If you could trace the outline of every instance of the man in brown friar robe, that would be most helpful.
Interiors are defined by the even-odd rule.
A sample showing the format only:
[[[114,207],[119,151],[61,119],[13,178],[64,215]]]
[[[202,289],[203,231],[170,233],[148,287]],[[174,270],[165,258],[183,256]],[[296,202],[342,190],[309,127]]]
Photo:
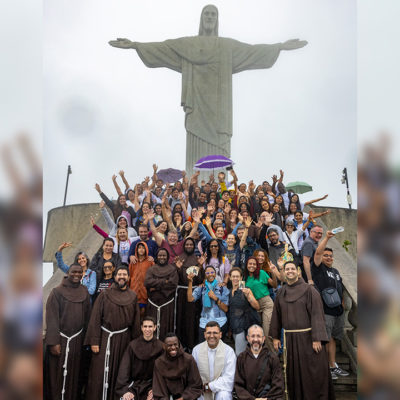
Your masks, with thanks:
[[[154,337],[154,333],[156,329],[156,321],[151,317],[145,317],[141,325],[142,335],[138,338],[133,340],[127,348],[121,361],[117,379],[116,390],[117,399],[130,400],[134,399],[139,400],[150,400],[152,397],[152,380],[155,360],[163,353],[163,343]]]
[[[296,265],[291,260],[284,264],[284,275],[287,282],[279,291],[275,300],[269,334],[273,339],[274,346],[277,351],[282,345],[280,341],[282,327],[284,331],[284,344],[283,342],[285,388],[287,396],[292,400],[335,399],[326,350],[323,344],[329,342],[325,326],[323,307],[320,294],[313,286],[305,283],[303,279],[298,276]]]
[[[90,296],[86,288],[80,284],[83,274],[82,266],[74,263],[69,269],[68,274],[59,286],[53,289],[48,298],[46,306],[46,331],[45,342],[47,347],[45,367],[46,371],[44,376],[45,382],[45,398],[53,400],[73,400],[78,398],[78,382],[80,371],[81,356],[85,331],[90,315]]]
[[[147,270],[144,284],[147,290],[148,298],[148,303],[146,313],[147,316],[151,316],[156,319],[157,326],[156,335],[158,339],[163,340],[167,332],[173,331],[174,327],[174,311],[175,293],[178,282],[178,275],[176,265],[168,264],[169,254],[166,249],[159,249],[156,254],[156,264],[152,266]]]
[[[262,327],[257,325],[252,325],[248,330],[247,339],[249,344],[245,351],[240,354],[237,359],[234,387],[238,398],[242,400],[253,400],[256,398],[266,398],[269,400],[284,400],[284,383],[282,371],[279,359],[273,350],[272,345],[265,341],[266,339]]]
[[[110,400],[114,398],[115,388],[119,365],[124,352],[130,341],[140,335],[140,317],[136,294],[128,288],[129,274],[127,267],[119,266],[115,275],[115,283],[109,288],[101,292],[94,305],[85,340],[85,345],[90,345],[93,353],[90,366],[86,400]]]
[[[189,303],[187,300],[187,296],[188,280],[187,269],[192,266],[198,266],[198,259],[194,252],[195,246],[195,242],[193,238],[187,238],[184,242],[184,252],[175,263],[178,268],[179,283],[177,288],[176,303],[175,324],[176,328],[175,331],[181,342],[183,347],[191,350],[198,342],[198,329],[201,310],[201,302],[195,302]],[[193,278],[193,285],[196,286],[204,282],[204,270],[201,266],[198,271],[198,275]]]
[[[198,398],[202,395],[202,381],[195,361],[191,355],[184,352],[175,334],[171,333],[167,333],[164,342],[165,353],[156,360],[153,375],[153,400],[170,400],[171,395],[174,400],[194,400]]]

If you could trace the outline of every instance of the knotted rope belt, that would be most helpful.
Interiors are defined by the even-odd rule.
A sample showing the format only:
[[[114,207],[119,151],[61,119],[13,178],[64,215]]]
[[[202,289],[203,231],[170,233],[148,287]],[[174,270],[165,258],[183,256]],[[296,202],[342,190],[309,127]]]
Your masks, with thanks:
[[[108,334],[105,357],[104,369],[103,382],[103,391],[102,400],[106,400],[107,399],[108,383],[109,367],[110,349],[110,344],[112,336],[122,333],[128,330],[128,327],[125,328],[121,330],[115,331],[111,331],[104,327],[105,326],[100,326],[102,330],[108,333]]]
[[[301,329],[293,330],[283,329],[283,337],[284,341],[283,346],[283,351],[284,365],[283,363],[284,370],[285,390],[285,398],[288,399],[288,395],[287,374],[287,346],[286,333],[300,333],[310,331],[312,330],[311,326],[310,328]]]
[[[61,331],[60,334],[61,336],[67,339],[66,349],[64,361],[63,366],[63,377],[62,396],[62,400],[64,400],[65,390],[66,381],[68,370],[67,372],[67,367],[69,352],[69,347],[70,341],[81,334],[83,330],[83,327],[80,331],[69,337],[63,333]]]
[[[171,303],[175,300],[175,297],[174,297],[165,303],[159,306],[151,301],[152,300],[148,299],[148,302],[152,305],[157,309],[157,332],[156,336],[158,340],[159,338],[160,328],[160,324],[161,308]]]

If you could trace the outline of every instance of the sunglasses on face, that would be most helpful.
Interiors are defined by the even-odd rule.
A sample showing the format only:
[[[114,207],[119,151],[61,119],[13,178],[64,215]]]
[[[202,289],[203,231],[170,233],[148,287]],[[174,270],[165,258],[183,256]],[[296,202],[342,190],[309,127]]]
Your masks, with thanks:
[[[205,272],[206,275],[215,275],[215,272],[211,271],[213,272]]]
[[[217,248],[220,246],[216,245],[210,245],[210,248]]]

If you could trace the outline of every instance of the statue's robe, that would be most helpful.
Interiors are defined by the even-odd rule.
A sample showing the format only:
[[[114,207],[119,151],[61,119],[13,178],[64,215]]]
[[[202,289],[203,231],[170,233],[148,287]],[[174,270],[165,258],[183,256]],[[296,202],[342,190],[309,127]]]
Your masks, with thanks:
[[[194,36],[168,40],[163,42],[141,43],[135,43],[138,54],[147,67],[165,67],[182,73],[182,85],[181,104],[185,112],[185,127],[187,132],[186,155],[186,166],[191,170],[194,164],[199,158],[212,154],[218,154],[230,156],[230,142],[232,134],[232,74],[247,70],[269,68],[273,66],[280,53],[280,44],[271,45],[263,44],[252,45],[240,42],[233,39],[214,36]]]

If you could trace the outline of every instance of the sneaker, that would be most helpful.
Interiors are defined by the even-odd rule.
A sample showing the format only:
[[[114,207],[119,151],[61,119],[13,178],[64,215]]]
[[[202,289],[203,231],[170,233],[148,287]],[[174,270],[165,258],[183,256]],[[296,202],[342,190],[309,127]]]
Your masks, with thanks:
[[[335,368],[331,368],[331,372],[332,372],[338,376],[343,376],[341,377],[348,376],[349,376],[349,372],[340,368],[336,362],[335,364]]]
[[[331,376],[332,380],[337,380],[338,378],[339,377],[335,374],[334,369],[336,368],[330,368]]]

